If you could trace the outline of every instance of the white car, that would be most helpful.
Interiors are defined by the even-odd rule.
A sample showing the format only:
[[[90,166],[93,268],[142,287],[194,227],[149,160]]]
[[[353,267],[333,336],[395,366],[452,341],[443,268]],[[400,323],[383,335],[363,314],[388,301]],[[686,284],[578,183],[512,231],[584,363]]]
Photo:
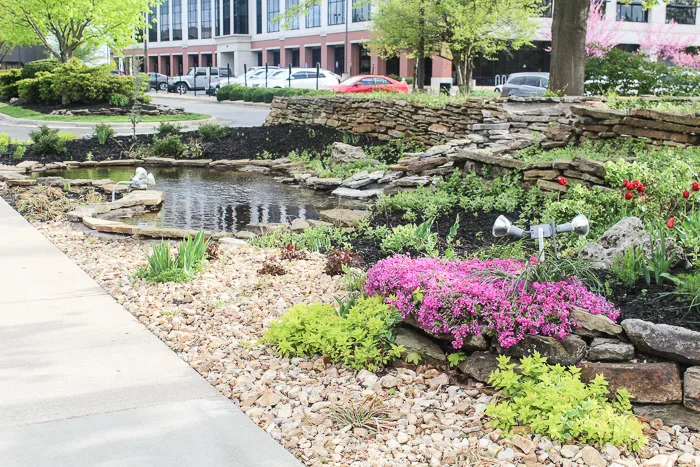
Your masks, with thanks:
[[[264,78],[264,73],[265,67],[256,66],[248,69],[246,74],[242,74],[230,80],[230,84],[235,84],[244,85],[254,76],[261,74]],[[275,72],[280,70],[280,68],[276,66],[268,66],[268,74],[270,75]]]
[[[267,76],[267,81],[265,75],[265,68],[259,70],[248,79],[247,80],[247,87],[266,87],[266,82],[268,83],[267,87],[272,87],[268,84],[274,77],[280,74],[288,73],[288,70],[284,69],[275,68],[273,71],[268,69]]]
[[[291,73],[291,78],[289,70],[283,70],[277,73],[268,79],[267,88],[283,88],[288,87],[310,89],[316,89],[317,85],[317,70],[314,68],[292,68]],[[325,89],[340,84],[340,80],[337,75],[327,70],[321,69],[318,73],[318,89]]]

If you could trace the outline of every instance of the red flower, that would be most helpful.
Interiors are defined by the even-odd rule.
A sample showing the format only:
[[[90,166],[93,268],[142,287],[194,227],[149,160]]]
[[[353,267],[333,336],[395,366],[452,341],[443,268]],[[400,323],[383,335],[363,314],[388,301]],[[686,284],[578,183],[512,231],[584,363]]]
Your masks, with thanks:
[[[637,188],[640,184],[641,186],[641,184],[642,183],[637,180],[633,180],[632,183],[633,188]]]
[[[690,196],[690,192],[687,190],[686,189],[683,193],[683,197],[686,199],[688,199]]]
[[[644,193],[646,189],[646,187],[644,185],[640,183],[637,187],[637,191],[640,193]]]
[[[624,196],[626,200],[630,200],[633,199],[634,195],[635,194],[631,191],[627,191]]]
[[[675,223],[675,221],[673,217],[668,220],[667,225],[668,228],[671,229],[674,227]]]
[[[628,187],[626,186],[630,184],[630,181],[626,179],[625,179],[623,180],[622,181],[622,187],[623,185],[626,189]]]
[[[692,185],[692,190],[695,191],[699,191],[700,189],[700,183],[696,182],[695,181]]]
[[[559,184],[564,186],[568,185],[568,183],[565,177],[561,176],[560,175],[557,179],[557,180]]]
[[[634,188],[634,187],[633,183],[628,181],[629,180],[625,180],[624,187],[625,188],[628,190],[633,190]]]

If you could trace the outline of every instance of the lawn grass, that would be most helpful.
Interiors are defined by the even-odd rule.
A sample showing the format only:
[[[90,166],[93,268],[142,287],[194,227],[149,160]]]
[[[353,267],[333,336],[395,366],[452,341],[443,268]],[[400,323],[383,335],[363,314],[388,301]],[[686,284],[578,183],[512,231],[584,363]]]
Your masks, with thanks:
[[[56,122],[84,122],[93,123],[110,122],[114,123],[125,122],[130,122],[129,116],[107,116],[103,115],[77,116],[71,116],[49,115],[32,110],[6,104],[0,102],[0,113],[16,118],[31,120],[36,120]],[[180,115],[169,115],[157,116],[143,115],[139,118],[141,122],[167,122],[178,121],[201,120],[210,118],[210,115],[195,113],[187,113]]]

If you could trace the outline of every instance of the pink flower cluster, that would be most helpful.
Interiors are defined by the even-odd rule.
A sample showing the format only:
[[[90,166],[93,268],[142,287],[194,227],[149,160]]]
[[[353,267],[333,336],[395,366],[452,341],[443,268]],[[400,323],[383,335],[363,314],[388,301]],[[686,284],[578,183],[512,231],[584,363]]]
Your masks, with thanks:
[[[413,316],[424,330],[436,334],[450,334],[454,337],[453,348],[461,348],[465,337],[482,334],[496,336],[501,347],[510,347],[529,335],[551,336],[561,339],[568,335],[579,324],[570,316],[575,307],[580,307],[593,314],[602,314],[616,321],[620,312],[603,297],[588,291],[583,284],[574,277],[555,283],[526,282],[518,278],[525,267],[524,263],[514,260],[458,260],[452,261],[430,258],[413,259],[408,256],[398,255],[379,262],[367,272],[366,290],[369,295],[383,295],[387,303],[395,306],[405,318]]]

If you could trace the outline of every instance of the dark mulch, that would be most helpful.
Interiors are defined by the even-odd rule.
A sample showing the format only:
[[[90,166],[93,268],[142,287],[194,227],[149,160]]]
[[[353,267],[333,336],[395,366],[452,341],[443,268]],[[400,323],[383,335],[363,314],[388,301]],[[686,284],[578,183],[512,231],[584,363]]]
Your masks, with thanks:
[[[454,250],[461,256],[468,255],[480,249],[496,243],[510,242],[515,240],[510,238],[496,239],[492,234],[492,226],[499,215],[504,214],[513,220],[517,219],[517,215],[500,212],[484,212],[472,213],[457,209],[448,213],[440,215],[433,223],[432,231],[437,232],[440,240],[440,247],[441,254],[446,248],[446,238],[455,222],[458,213],[460,218],[456,236]],[[391,255],[384,252],[380,249],[381,240],[358,238],[351,242],[352,249],[362,256],[367,266],[371,266],[378,261]],[[369,222],[372,227],[386,226],[390,228],[411,223],[403,218],[403,212],[391,212],[389,213],[376,213]],[[417,219],[415,223],[420,223],[423,219]]]
[[[323,126],[304,126],[283,124],[270,126],[232,128],[229,137],[213,142],[203,142],[203,158],[216,160],[227,159],[256,159],[266,152],[274,158],[285,157],[292,151],[305,151],[317,152],[325,150],[331,143],[343,141],[343,132],[338,130]],[[132,157],[133,152],[139,147],[143,147],[152,143],[154,135],[138,135],[135,142],[128,136],[118,136],[103,146],[99,145],[96,138],[82,138],[67,142],[67,152],[62,154],[41,154],[29,145],[23,160],[32,160],[44,163],[74,160],[83,161],[88,153],[92,153],[92,160],[97,161],[110,159],[114,160]],[[12,158],[13,146],[8,151],[0,154],[0,163],[13,165],[18,162]],[[181,132],[185,144],[192,139],[199,140],[198,131]],[[359,145],[372,146],[384,143],[373,139],[362,137]]]

